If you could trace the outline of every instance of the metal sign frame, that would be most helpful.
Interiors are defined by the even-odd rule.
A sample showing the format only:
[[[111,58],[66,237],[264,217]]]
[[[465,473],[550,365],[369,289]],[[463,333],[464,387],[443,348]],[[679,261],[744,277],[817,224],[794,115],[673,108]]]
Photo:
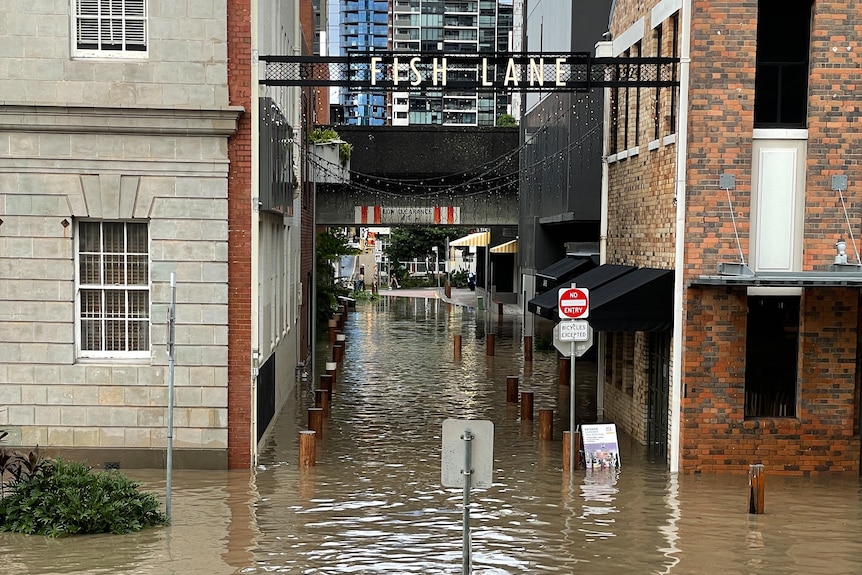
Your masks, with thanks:
[[[612,87],[649,88],[678,86],[678,59],[667,57],[629,57],[621,58],[595,57],[589,52],[537,52],[447,53],[376,51],[356,51],[344,56],[260,56],[259,60],[265,63],[265,74],[259,83],[271,86],[331,86],[366,91],[433,91],[458,90],[535,92],[562,91],[586,91],[596,88]]]

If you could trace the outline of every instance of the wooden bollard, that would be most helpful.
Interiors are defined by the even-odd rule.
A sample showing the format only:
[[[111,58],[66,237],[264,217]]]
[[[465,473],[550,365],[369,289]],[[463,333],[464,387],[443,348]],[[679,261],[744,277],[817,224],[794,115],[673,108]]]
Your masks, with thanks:
[[[336,333],[340,332],[342,330],[343,326],[343,315],[337,312],[333,314],[333,319],[335,320],[336,324]]]
[[[325,367],[326,373],[332,376],[333,390],[336,384],[337,378],[337,362],[326,362]]]
[[[328,329],[329,343],[331,344],[335,342],[337,338],[338,322],[336,319],[328,319]]]
[[[323,439],[323,432],[324,410],[321,408],[314,407],[312,408],[308,408],[308,428],[317,433],[317,439]]]
[[[553,439],[553,409],[539,409],[539,439],[549,441]]]
[[[345,349],[346,351],[346,334],[342,333],[337,333],[336,336],[336,342],[342,345]]]
[[[329,374],[320,374],[320,385],[321,389],[325,390],[329,393],[330,401],[332,397],[333,387],[333,376]]]
[[[495,355],[495,333],[486,333],[486,355],[492,356]]]
[[[534,392],[530,391],[525,391],[520,394],[521,398],[520,411],[522,421],[532,421],[534,418]]]
[[[524,336],[523,340],[524,358],[524,362],[533,362],[533,336]]]
[[[560,386],[569,387],[570,385],[569,378],[570,380],[570,363],[571,359],[567,357],[560,357],[558,360],[558,380]]]
[[[311,430],[304,430],[299,432],[299,464],[301,468],[305,468],[313,466],[316,464],[316,432]]]
[[[570,431],[563,431],[563,472],[569,472],[570,446],[571,448]],[[580,432],[575,432],[574,442],[576,450],[574,454],[574,466],[575,470],[580,469],[580,447],[581,443]]]
[[[764,514],[765,485],[765,473],[763,464],[754,464],[749,466],[749,514]]]
[[[518,403],[518,384],[519,386],[518,376],[507,376],[507,393],[506,395],[507,399],[507,403]]]
[[[453,350],[453,356],[455,360],[461,359],[462,335],[458,334],[454,335]]]
[[[498,302],[498,316],[501,317],[503,316],[504,312],[504,305],[502,302]]]
[[[322,409],[324,418],[329,418],[331,413],[330,404],[330,390],[324,389],[316,389],[315,392],[315,407]]]
[[[344,348],[343,344],[337,342],[332,345],[332,358],[335,363],[341,363],[343,359],[344,353]]]

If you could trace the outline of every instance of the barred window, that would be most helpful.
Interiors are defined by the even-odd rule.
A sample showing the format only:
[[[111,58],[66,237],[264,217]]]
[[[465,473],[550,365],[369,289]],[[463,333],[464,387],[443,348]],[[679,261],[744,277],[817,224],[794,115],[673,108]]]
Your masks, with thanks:
[[[77,280],[78,296],[79,352],[81,357],[149,357],[150,334],[149,242],[147,224],[126,222],[79,222],[77,235],[78,275]]]
[[[147,0],[73,0],[74,36],[73,57],[121,57],[142,58],[147,56],[147,43],[148,39],[147,24]]]

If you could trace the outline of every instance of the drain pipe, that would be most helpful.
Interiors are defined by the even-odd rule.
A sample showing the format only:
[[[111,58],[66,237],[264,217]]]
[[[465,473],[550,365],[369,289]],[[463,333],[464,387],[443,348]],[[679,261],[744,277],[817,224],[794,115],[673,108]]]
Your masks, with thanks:
[[[683,0],[681,12],[681,42],[678,111],[678,127],[676,137],[677,154],[675,192],[676,207],[674,297],[674,314],[672,356],[671,427],[669,469],[671,473],[679,472],[681,419],[682,377],[682,359],[684,308],[684,293],[686,210],[687,139],[691,35],[691,20],[692,0]]]
[[[606,264],[607,260],[608,211],[609,175],[608,157],[610,150],[610,123],[611,113],[610,109],[611,95],[611,88],[604,88],[603,92],[602,165],[601,180],[600,229],[599,237],[600,265]],[[605,337],[603,333],[598,337],[597,364],[596,406],[598,421],[604,421],[604,392],[605,354]],[[596,58],[608,58],[613,56],[613,41],[601,41],[596,44],[595,49]]]

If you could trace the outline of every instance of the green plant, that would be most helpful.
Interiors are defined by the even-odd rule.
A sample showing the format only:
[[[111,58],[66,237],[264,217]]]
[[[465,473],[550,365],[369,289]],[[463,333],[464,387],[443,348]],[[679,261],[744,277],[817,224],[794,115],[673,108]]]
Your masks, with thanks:
[[[339,145],[339,159],[342,166],[345,166],[351,157],[353,146],[350,144],[342,141],[339,135],[334,129],[320,127],[313,130],[309,135],[309,141],[312,143],[325,143],[335,141],[341,141]]]
[[[0,531],[12,531],[27,534],[38,534],[53,537],[75,534],[100,533],[122,534],[140,530],[148,526],[168,524],[168,519],[159,509],[159,503],[154,494],[140,492],[137,483],[115,471],[95,472],[83,463],[71,463],[60,460],[43,461],[32,472],[19,474],[6,483],[10,494],[0,499]]]
[[[496,123],[496,127],[514,127],[518,126],[518,122],[515,117],[509,114],[502,114],[497,118]]]

